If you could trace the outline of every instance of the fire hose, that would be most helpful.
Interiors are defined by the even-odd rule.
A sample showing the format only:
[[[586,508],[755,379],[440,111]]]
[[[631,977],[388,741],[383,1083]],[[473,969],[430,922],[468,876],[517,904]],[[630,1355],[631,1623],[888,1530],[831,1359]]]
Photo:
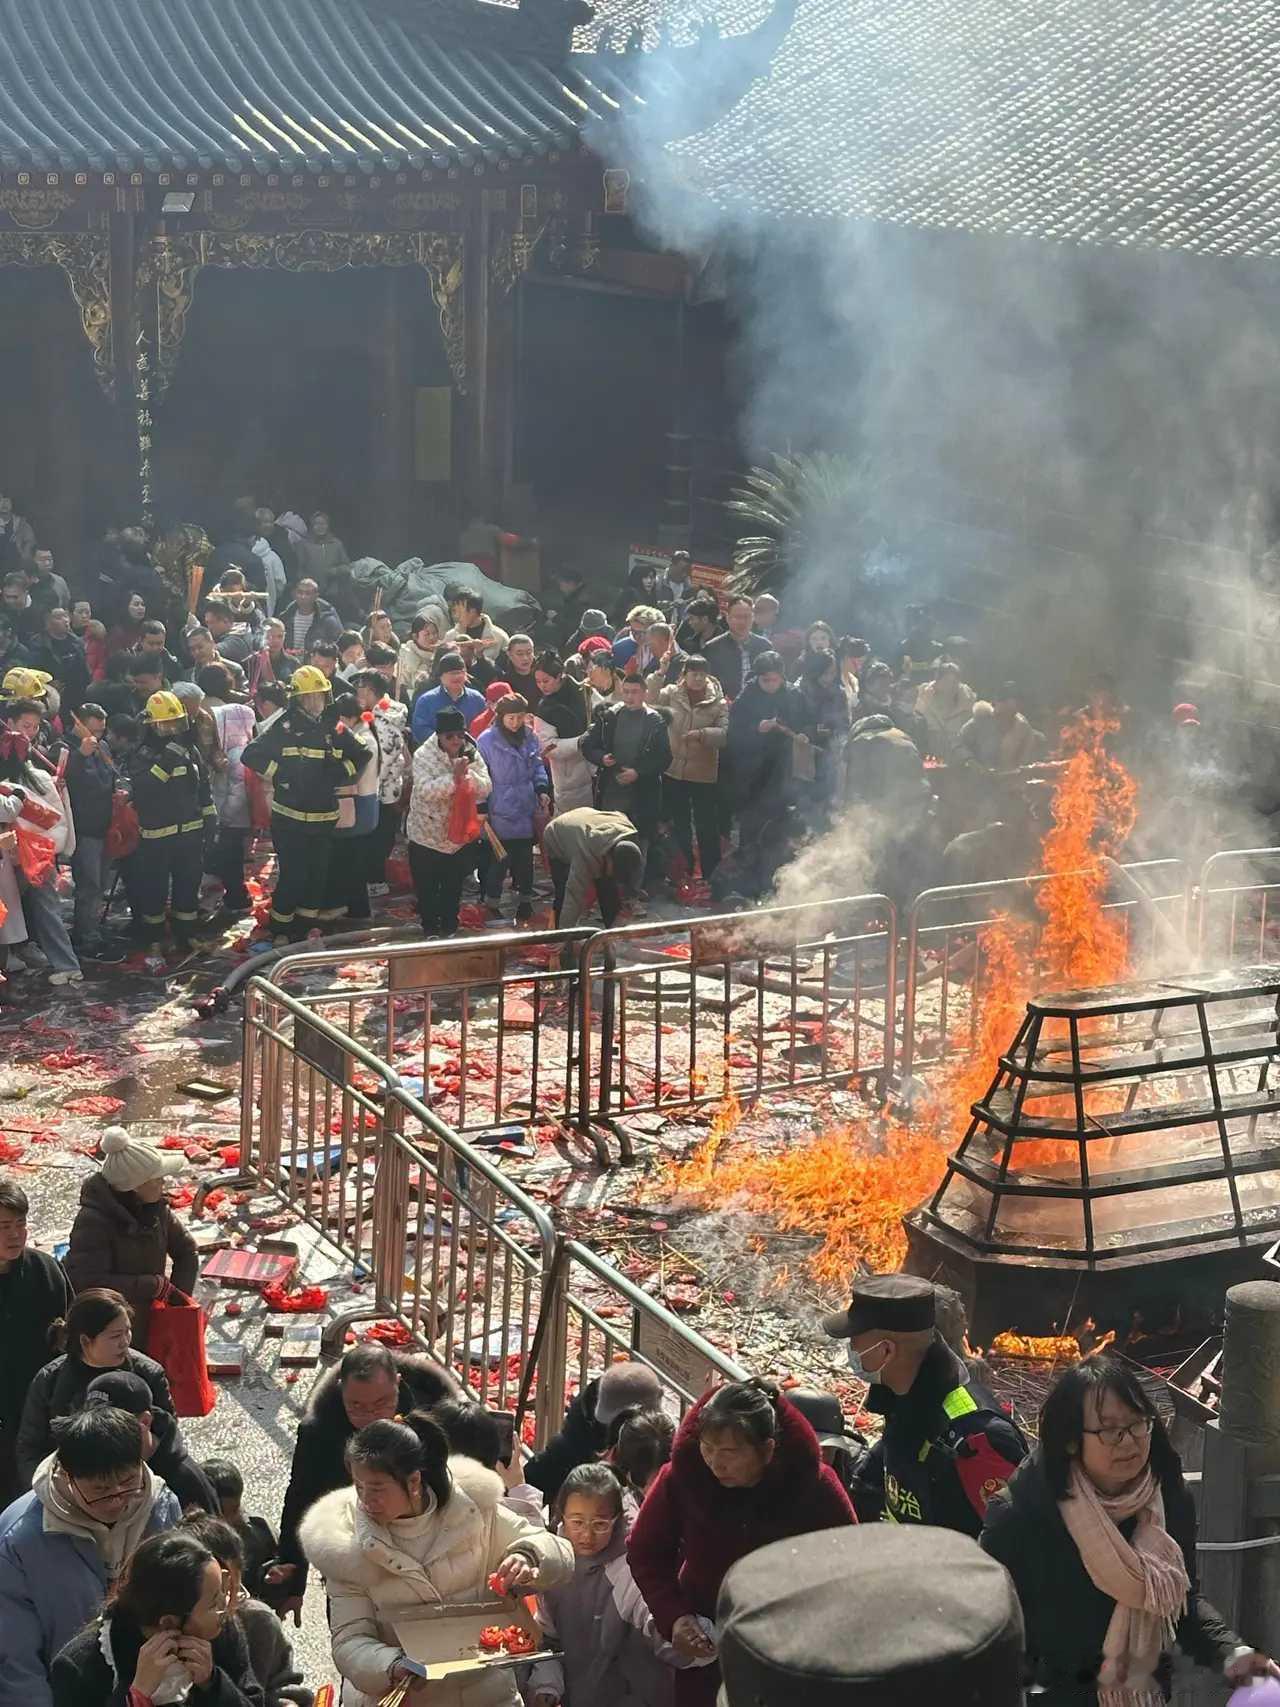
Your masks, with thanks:
[[[192,998],[192,1005],[199,1019],[208,1019],[227,1012],[232,998],[242,984],[289,954],[299,951],[304,945],[292,942],[249,958],[231,972],[223,983],[210,992]],[[421,935],[418,926],[378,927],[325,937],[325,947],[361,947],[402,940],[415,940]]]

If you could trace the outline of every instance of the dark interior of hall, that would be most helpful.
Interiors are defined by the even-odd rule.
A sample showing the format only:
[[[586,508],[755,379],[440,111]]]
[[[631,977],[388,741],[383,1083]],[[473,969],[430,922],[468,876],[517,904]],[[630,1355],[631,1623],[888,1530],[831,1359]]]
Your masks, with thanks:
[[[330,510],[336,530],[353,551],[398,560],[410,549],[430,558],[447,548],[456,528],[448,474],[450,446],[420,446],[415,397],[450,385],[443,340],[425,276],[416,269],[387,268],[310,274],[207,269],[200,274],[170,394],[159,406],[155,456],[157,509],[164,516],[197,519],[216,529],[230,500],[246,492],[277,510]],[[425,472],[445,479],[418,479]]]
[[[17,510],[39,522],[42,541],[52,547],[64,563],[72,565],[84,539],[113,515],[119,481],[129,465],[119,466],[120,447],[112,410],[94,375],[91,354],[70,289],[57,267],[23,268],[0,268],[0,489],[12,496]]]

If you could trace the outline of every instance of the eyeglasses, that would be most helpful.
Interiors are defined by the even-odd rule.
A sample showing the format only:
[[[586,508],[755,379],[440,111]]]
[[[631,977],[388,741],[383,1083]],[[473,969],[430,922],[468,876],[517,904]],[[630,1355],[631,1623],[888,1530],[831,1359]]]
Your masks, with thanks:
[[[69,1478],[81,1503],[87,1507],[90,1507],[132,1497],[141,1491],[143,1486],[143,1478],[140,1474],[130,1482],[119,1484],[110,1490],[95,1496],[89,1496],[74,1478]]]
[[[1132,1438],[1135,1442],[1144,1441],[1151,1436],[1155,1420],[1147,1416],[1129,1424],[1091,1429],[1085,1428],[1081,1432],[1097,1437],[1104,1446],[1114,1448]]]
[[[579,1518],[565,1519],[564,1527],[568,1532],[580,1535],[589,1535],[594,1538],[601,1538],[609,1536],[615,1527],[617,1519],[605,1520],[586,1520]]]

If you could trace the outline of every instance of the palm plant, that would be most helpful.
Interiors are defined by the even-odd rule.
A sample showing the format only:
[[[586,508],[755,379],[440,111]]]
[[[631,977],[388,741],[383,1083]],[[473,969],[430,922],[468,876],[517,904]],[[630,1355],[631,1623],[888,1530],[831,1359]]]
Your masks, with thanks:
[[[871,520],[870,501],[873,483],[866,463],[845,454],[821,451],[804,454],[771,454],[768,467],[753,466],[733,489],[725,508],[755,530],[738,538],[734,553],[735,585],[751,594],[793,588],[803,581],[807,592],[827,587],[847,595],[855,591],[864,557],[879,535]]]

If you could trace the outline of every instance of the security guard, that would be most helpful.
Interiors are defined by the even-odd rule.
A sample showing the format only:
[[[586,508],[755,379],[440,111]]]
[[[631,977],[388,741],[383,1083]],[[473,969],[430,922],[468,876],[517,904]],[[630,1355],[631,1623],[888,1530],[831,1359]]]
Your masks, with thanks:
[[[165,935],[167,903],[173,937],[180,947],[189,947],[197,925],[206,825],[214,813],[207,771],[193,739],[181,700],[169,690],[153,693],[145,704],[143,737],[126,762],[125,771],[140,830],[139,846],[129,858],[128,890],[134,910],[134,930],[148,944],[158,944]]]
[[[824,1321],[826,1334],[849,1341],[849,1363],[855,1375],[871,1384],[866,1409],[885,1416],[884,1433],[858,1469],[854,1501],[860,1517],[938,1526],[978,1537],[990,1496],[1003,1487],[1028,1451],[1027,1442],[994,1395],[977,1380],[936,1331],[936,1292],[929,1282],[906,1274],[858,1276],[849,1308]]]
[[[324,918],[330,858],[340,817],[339,794],[347,792],[370,756],[352,734],[329,714],[332,690],[328,679],[315,666],[302,666],[292,674],[289,708],[253,739],[242,755],[242,764],[272,785],[271,828],[278,866],[270,918],[274,941],[298,941]],[[343,802],[354,817],[353,802]]]

